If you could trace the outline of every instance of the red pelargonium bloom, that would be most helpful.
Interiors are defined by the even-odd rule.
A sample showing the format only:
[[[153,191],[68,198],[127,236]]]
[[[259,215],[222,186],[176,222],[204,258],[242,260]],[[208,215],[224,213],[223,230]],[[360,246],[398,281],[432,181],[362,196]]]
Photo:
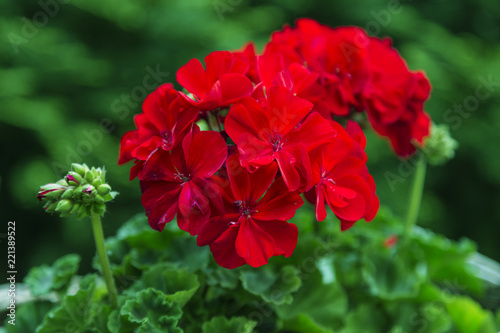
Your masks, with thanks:
[[[293,191],[297,190],[304,191],[311,187],[311,169],[308,151],[334,137],[335,132],[326,120],[317,113],[313,113],[308,116],[312,107],[311,103],[295,96],[285,87],[273,86],[267,92],[266,106],[262,107],[257,101],[251,98],[247,98],[232,106],[225,121],[225,130],[230,137],[237,145],[240,155],[241,165],[253,171],[276,160],[284,180],[289,190]]]
[[[283,255],[287,257],[291,256],[296,246],[298,233],[296,225],[285,222],[294,216],[295,212],[303,203],[302,198],[295,192],[289,192],[281,177],[275,178],[278,169],[275,162],[262,167],[253,173],[249,173],[246,168],[240,166],[237,155],[230,156],[226,163],[229,181],[218,177],[218,182],[222,188],[225,205],[225,215],[211,218],[198,235],[197,242],[200,246],[209,245],[216,261],[219,265],[231,269],[246,264],[255,267],[267,264],[268,260],[271,256]]]
[[[253,85],[249,78],[245,76],[249,67],[248,63],[241,58],[234,55],[228,51],[215,51],[205,57],[206,70],[198,59],[192,59],[177,71],[177,80],[181,85],[194,95],[194,100],[183,94],[189,102],[203,110],[208,111],[212,111],[222,107],[226,107],[234,103],[243,97],[251,95],[253,89]]]
[[[247,43],[241,50],[233,51],[233,55],[249,64],[249,67],[246,75],[255,85],[261,82],[259,75],[257,61],[257,57],[254,43]]]
[[[142,171],[139,175],[143,192],[141,200],[147,214],[149,223],[153,229],[161,231],[166,223],[170,222],[177,213],[177,222],[180,229],[187,231],[192,235],[196,235],[209,218],[213,209],[223,209],[221,199],[217,192],[217,186],[210,178],[223,164],[227,156],[227,147],[225,142],[218,132],[210,131],[198,131],[194,129],[184,137],[181,145],[169,152],[159,149],[147,160]]]
[[[368,37],[362,29],[354,27],[331,28],[310,19],[299,19],[296,28],[285,27],[282,31],[274,33],[271,40],[266,46],[264,54],[259,60],[259,66],[261,78],[268,85],[277,73],[293,64],[304,66],[312,72],[317,74],[317,79],[315,83],[304,87],[303,80],[301,89],[297,95],[313,102],[317,111],[327,118],[334,116],[347,116],[353,108],[361,110],[360,96],[370,76],[370,70],[367,64],[367,51]]]
[[[331,121],[332,125],[338,134],[331,142],[318,148],[311,152],[311,161],[313,176],[313,181],[316,185],[315,192],[315,199],[316,217],[318,221],[323,221],[326,217],[325,201],[341,222],[341,229],[345,230],[349,228],[358,220],[362,218],[370,222],[375,216],[379,207],[379,202],[375,192],[375,183],[365,164],[366,158],[362,149],[365,139],[359,137],[361,130],[357,124],[351,121],[347,128],[351,133],[344,130],[338,123]],[[354,140],[349,134],[355,138]]]
[[[134,119],[137,129],[129,132],[125,133],[121,140],[119,160],[119,164],[125,163],[131,160],[136,160],[136,166],[131,169],[131,180],[135,177],[142,167],[144,161],[146,161],[152,152],[159,148],[167,151],[176,146],[191,127],[190,125],[194,122],[199,113],[199,109],[194,107],[180,98],[178,92],[173,88],[172,84],[164,84],[160,86],[146,98],[143,104],[143,113],[136,115]]]
[[[428,114],[424,112],[423,105],[429,96],[431,87],[428,80],[422,72],[410,72],[406,64],[396,50],[392,48],[390,40],[381,40],[371,37],[369,46],[370,58],[370,66],[373,72],[372,79],[365,89],[364,98],[370,122],[375,130],[380,134],[389,138],[396,153],[401,156],[405,157],[416,151],[413,141],[422,144],[425,137],[429,134],[430,120]]]

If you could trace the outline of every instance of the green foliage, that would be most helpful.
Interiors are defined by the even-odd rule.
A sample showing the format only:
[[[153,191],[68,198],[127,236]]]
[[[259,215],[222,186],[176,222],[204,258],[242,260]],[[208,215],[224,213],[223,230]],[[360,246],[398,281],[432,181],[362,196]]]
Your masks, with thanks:
[[[33,296],[38,296],[45,295],[53,291],[58,292],[65,292],[69,285],[73,277],[77,272],[80,261],[80,256],[76,254],[69,254],[55,261],[52,266],[43,265],[32,269],[26,277],[24,281],[28,286]]]
[[[307,213],[297,215],[292,221],[299,225],[302,239],[291,258],[272,258],[269,264],[260,268],[242,267],[232,270],[220,268],[206,252],[207,248],[198,248],[195,239],[169,224],[162,233],[150,229],[145,216],[137,215],[124,224],[115,236],[106,240],[114,276],[119,289],[119,309],[112,310],[103,281],[94,274],[73,278],[78,261],[75,256],[64,256],[51,267],[34,267],[29,275],[30,286],[40,295],[54,291],[54,275],[72,280],[70,287],[77,294],[64,296],[60,301],[52,303],[38,299],[21,305],[18,314],[19,326],[41,333],[56,332],[71,328],[71,332],[127,333],[132,332],[268,332],[414,333],[460,333],[464,332],[495,333],[499,330],[498,317],[478,303],[488,286],[470,269],[468,261],[475,253],[475,245],[466,239],[456,243],[424,229],[416,228],[411,236],[403,235],[402,223],[383,207],[373,223],[357,223],[349,232],[340,233],[337,219],[330,218],[321,224],[321,236],[314,234]],[[385,242],[389,236],[398,238],[395,244]]]
[[[189,301],[200,286],[197,275],[189,272],[183,269],[172,269],[170,265],[163,265],[162,264],[153,266],[144,273],[141,280],[138,281],[131,289],[132,292],[140,291],[148,287],[151,287],[162,292],[165,301],[174,302],[180,306],[181,308]]]
[[[140,291],[136,296],[136,299],[132,299],[127,301],[120,310],[120,314],[127,317],[130,322],[139,324],[139,333],[158,332],[181,333],[183,330],[177,327],[178,321],[182,315],[182,311],[179,305],[168,300],[163,293],[152,288]]]
[[[214,317],[209,321],[204,323],[202,327],[203,333],[210,333],[214,332],[227,333],[231,333],[235,332],[240,333],[251,333],[256,325],[257,323],[254,321],[249,320],[243,317],[232,317],[230,320],[223,316],[217,316],[219,317]]]
[[[97,322],[95,320],[101,312],[102,304],[100,299],[96,297],[98,293],[96,290],[95,282],[85,285],[77,291],[75,295],[66,295],[62,301],[61,305],[50,312],[45,318],[42,324],[37,328],[36,333],[42,333],[65,332],[85,332],[94,330]],[[88,275],[94,279],[98,278],[94,275]]]

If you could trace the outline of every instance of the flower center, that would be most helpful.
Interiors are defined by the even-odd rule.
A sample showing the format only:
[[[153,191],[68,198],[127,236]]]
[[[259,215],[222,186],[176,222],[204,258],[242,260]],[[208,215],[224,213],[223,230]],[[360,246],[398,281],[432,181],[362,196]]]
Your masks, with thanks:
[[[176,179],[179,179],[182,183],[183,184],[188,181],[190,180],[190,175],[185,176],[185,175],[180,173],[179,171],[177,174],[175,174]]]
[[[172,135],[171,131],[162,130],[161,134],[163,137],[162,144],[162,148],[169,150],[171,147],[173,139],[173,135]]]
[[[246,202],[242,201],[237,201],[233,202],[233,204],[239,211],[240,214],[249,217],[252,213],[257,212],[251,208]]]
[[[273,151],[276,152],[277,152],[281,149],[282,149],[284,143],[283,138],[284,137],[280,134],[274,134],[271,139],[271,143],[273,147]]]

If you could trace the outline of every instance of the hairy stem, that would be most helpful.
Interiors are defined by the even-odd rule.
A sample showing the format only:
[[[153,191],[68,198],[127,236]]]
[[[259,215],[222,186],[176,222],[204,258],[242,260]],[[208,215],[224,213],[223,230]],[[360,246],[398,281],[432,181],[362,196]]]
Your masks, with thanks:
[[[118,304],[117,297],[117,291],[114,282],[112,274],[110,268],[108,258],[106,252],[103,231],[100,216],[96,215],[91,217],[94,237],[99,259],[106,283],[108,291],[109,298],[114,308],[116,309]]]
[[[414,178],[412,183],[409,203],[405,230],[406,234],[410,234],[413,228],[417,221],[419,213],[420,207],[424,186],[425,180],[427,160],[422,154],[416,165],[416,169],[414,174]]]

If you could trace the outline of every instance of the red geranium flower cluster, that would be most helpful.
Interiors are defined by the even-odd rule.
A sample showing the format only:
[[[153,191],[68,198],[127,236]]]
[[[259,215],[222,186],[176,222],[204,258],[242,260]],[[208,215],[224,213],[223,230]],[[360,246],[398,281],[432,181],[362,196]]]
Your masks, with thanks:
[[[192,59],[177,71],[177,80],[187,90],[179,92],[170,84],[163,84],[146,98],[143,105],[143,112],[135,117],[136,128],[122,137],[119,164],[134,160],[130,178],[139,178],[142,192],[142,202],[152,228],[160,231],[176,217],[179,228],[197,236],[198,246],[209,245],[217,263],[224,267],[233,268],[246,264],[256,267],[266,264],[271,256],[291,256],[298,238],[297,226],[288,222],[303,203],[302,194],[314,204],[318,221],[326,219],[326,203],[341,222],[342,230],[348,229],[359,219],[372,220],[378,211],[379,202],[375,192],[375,184],[366,166],[365,136],[358,124],[346,118],[354,111],[360,111],[365,108],[376,131],[389,137],[398,154],[407,155],[413,151],[412,139],[419,141],[427,134],[428,117],[422,110],[422,105],[429,93],[429,85],[423,74],[410,72],[403,61],[387,41],[367,37],[363,30],[352,27],[333,29],[305,19],[298,21],[297,28],[287,28],[274,34],[262,55],[257,55],[253,44],[249,44],[241,52],[217,51],[206,56],[204,66],[198,59]]]

